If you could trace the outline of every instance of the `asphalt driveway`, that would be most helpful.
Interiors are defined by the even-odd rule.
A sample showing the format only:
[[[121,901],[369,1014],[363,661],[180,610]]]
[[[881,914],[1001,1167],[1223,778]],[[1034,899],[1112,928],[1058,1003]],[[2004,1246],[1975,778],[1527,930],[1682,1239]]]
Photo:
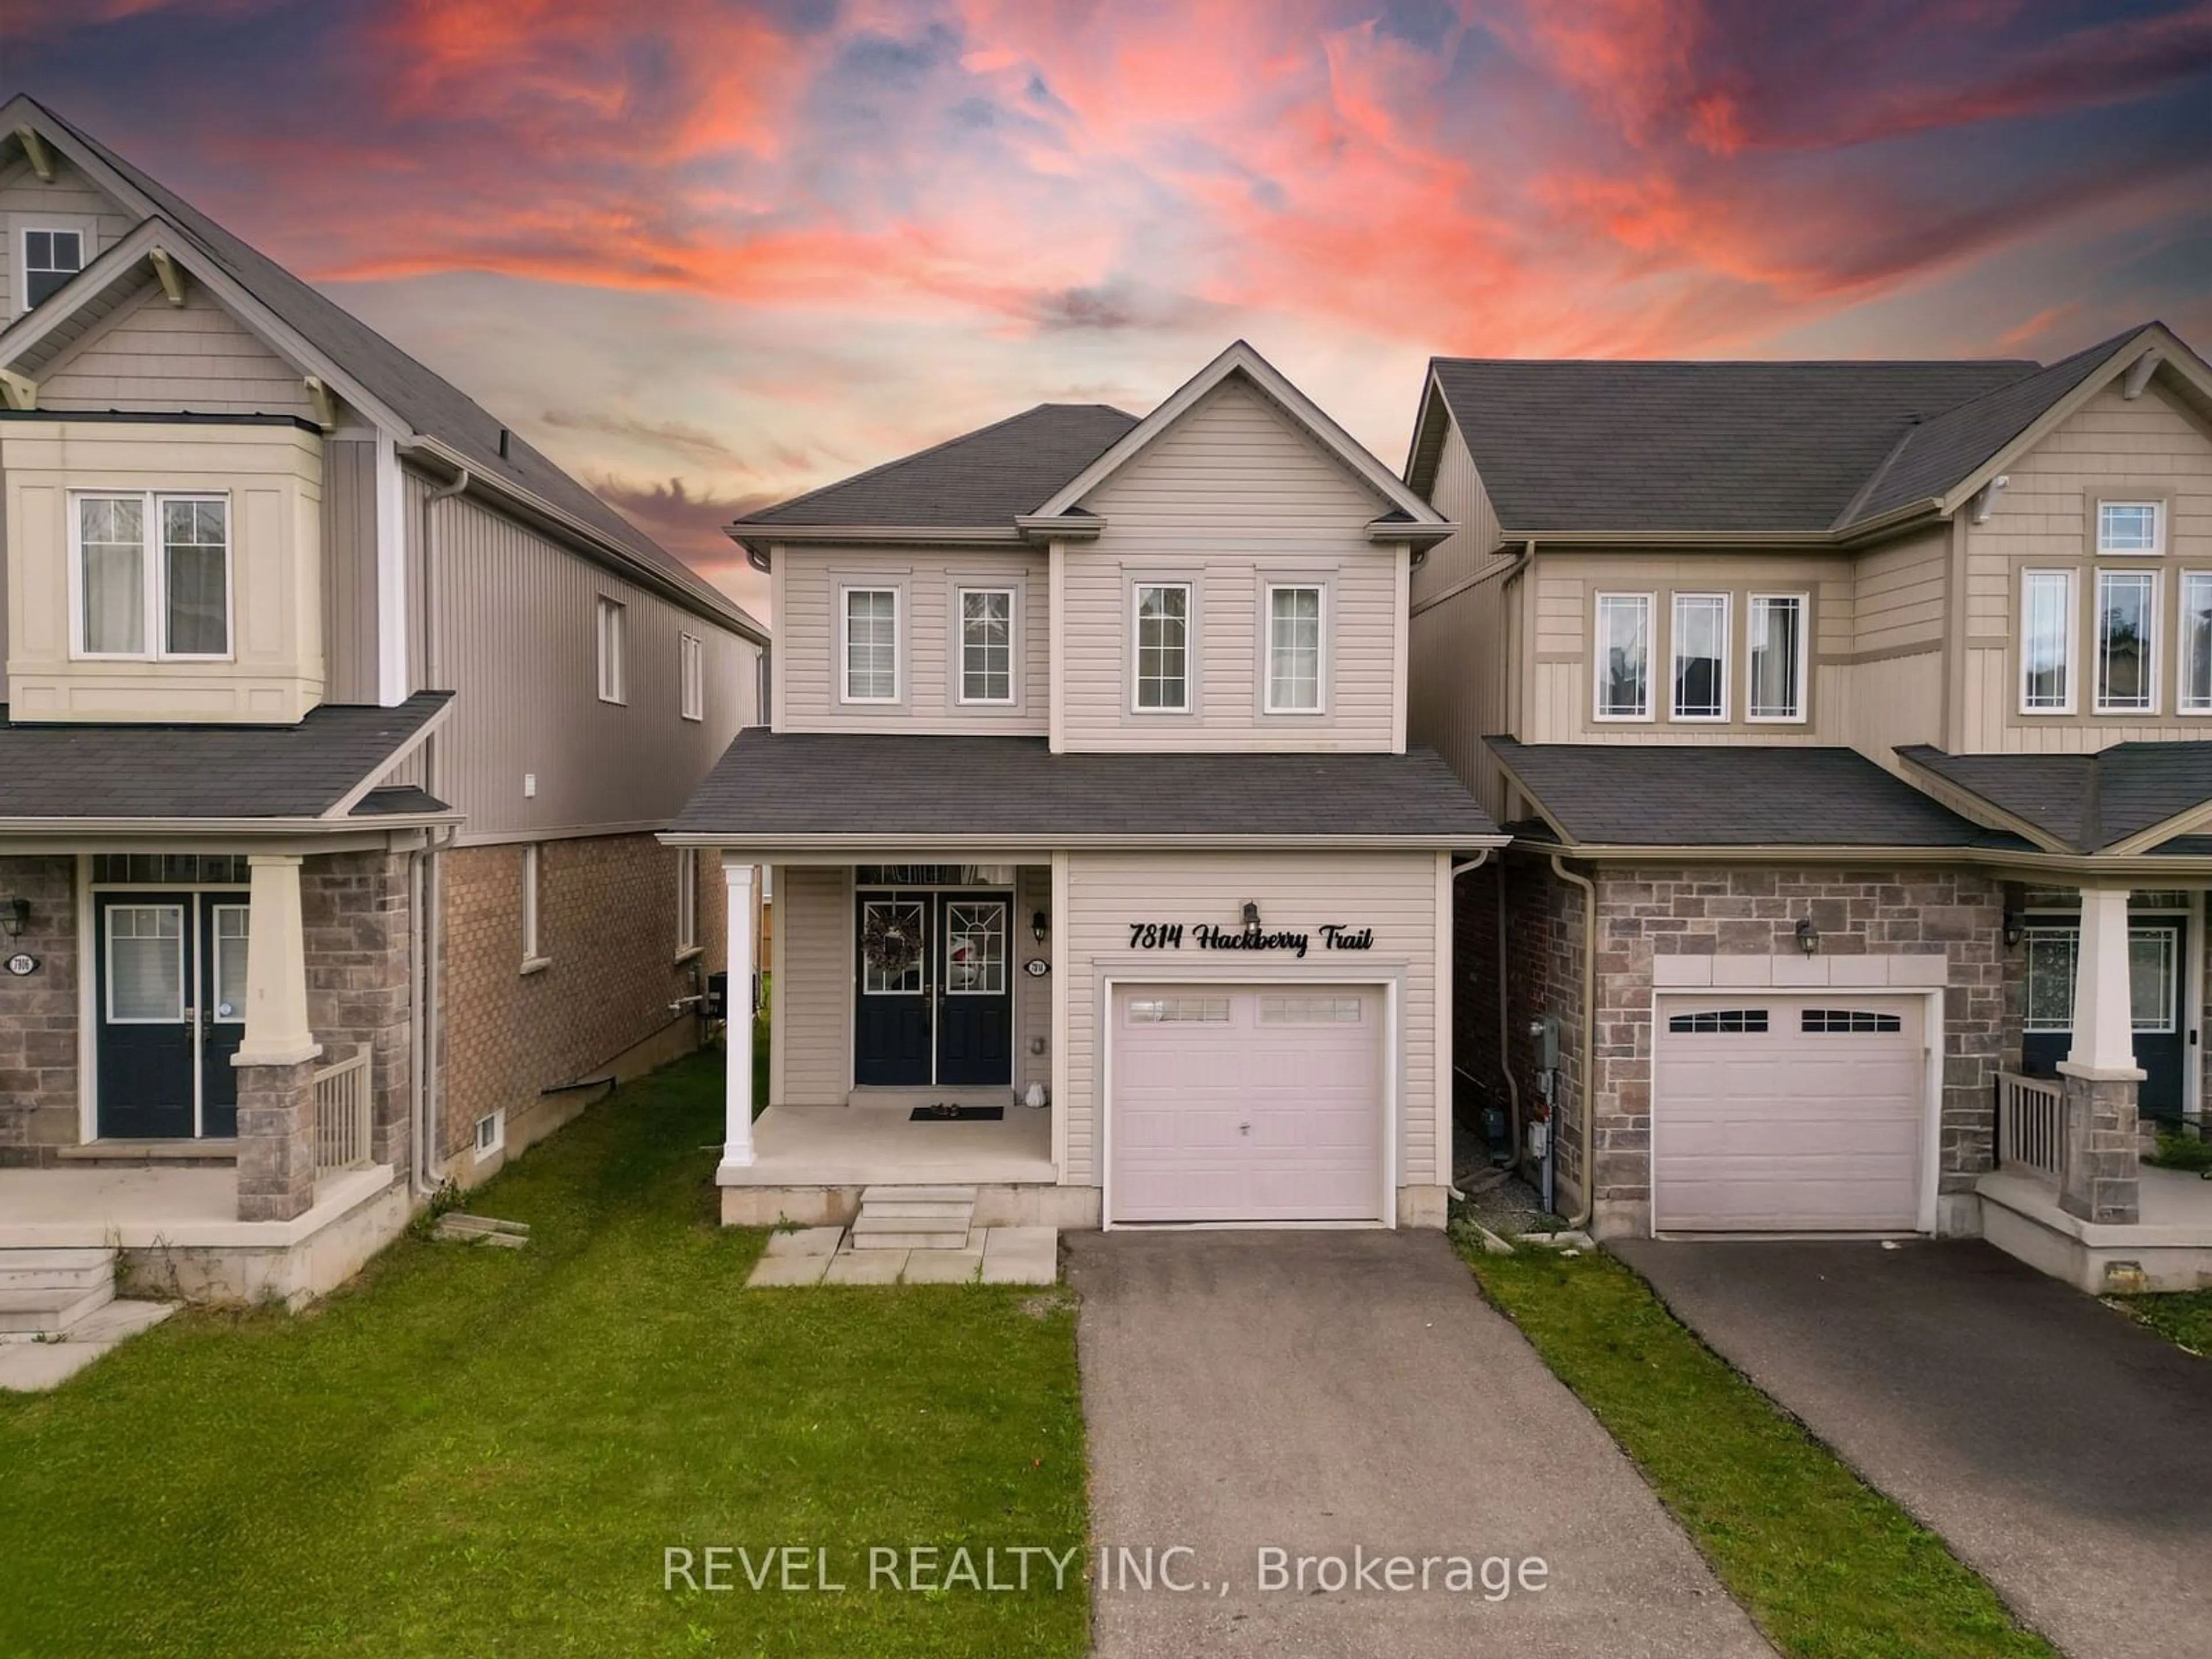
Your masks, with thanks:
[[[1393,1656],[1512,1654],[1518,1659],[1770,1656],[1770,1650],[1617,1447],[1509,1323],[1490,1309],[1440,1234],[1366,1231],[1070,1234],[1070,1279],[1083,1297],[1078,1334],[1091,1472],[1097,1650],[1108,1659],[1205,1655]],[[1472,1564],[1473,1589],[1451,1589],[1454,1557]],[[1509,1591],[1487,1600],[1501,1571],[1486,1561],[1505,1561]],[[1279,1549],[1284,1587],[1262,1573]],[[1146,1549],[1154,1565],[1153,1589],[1141,1587]],[[1300,1557],[1310,1561],[1302,1594],[1295,1578]]]
[[[1986,1577],[2018,1613],[2076,1659],[2195,1659],[2212,1655],[2212,1362],[2188,1355],[2112,1310],[1980,1243],[1707,1242],[1634,1240],[1613,1247],[1651,1283],[1679,1319]]]

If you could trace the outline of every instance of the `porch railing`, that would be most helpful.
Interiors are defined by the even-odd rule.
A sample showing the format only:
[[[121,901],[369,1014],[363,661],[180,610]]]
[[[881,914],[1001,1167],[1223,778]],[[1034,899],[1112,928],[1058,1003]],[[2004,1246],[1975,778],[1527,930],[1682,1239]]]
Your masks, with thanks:
[[[2000,1166],[2022,1167],[2055,1178],[2058,1176],[2065,1130],[2065,1110],[2062,1086],[2054,1080],[2031,1078],[2008,1071],[1997,1074],[1997,1159]]]
[[[318,1176],[368,1166],[371,1157],[371,1074],[369,1049],[362,1046],[349,1057],[313,1073]]]

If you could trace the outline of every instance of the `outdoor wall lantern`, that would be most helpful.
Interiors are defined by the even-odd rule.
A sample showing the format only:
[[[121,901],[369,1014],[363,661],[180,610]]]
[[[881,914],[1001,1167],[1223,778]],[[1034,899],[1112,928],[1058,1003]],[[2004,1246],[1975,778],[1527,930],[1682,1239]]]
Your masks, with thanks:
[[[1807,917],[1799,919],[1796,926],[1795,935],[1801,951],[1807,956],[1816,954],[1820,946],[1820,935],[1812,920]]]
[[[1034,939],[1041,945],[1046,941],[1049,929],[1048,917],[1044,910],[1039,909],[1033,912],[1030,926]]]
[[[18,937],[24,932],[30,917],[31,906],[28,898],[18,896],[0,899],[0,926],[9,938]]]
[[[1243,907],[1243,926],[1244,936],[1248,941],[1257,940],[1262,930],[1261,914],[1257,902],[1247,901]]]
[[[2019,946],[2024,936],[2024,916],[2018,909],[2008,908],[2002,915],[2002,940],[2006,948],[2010,949]]]

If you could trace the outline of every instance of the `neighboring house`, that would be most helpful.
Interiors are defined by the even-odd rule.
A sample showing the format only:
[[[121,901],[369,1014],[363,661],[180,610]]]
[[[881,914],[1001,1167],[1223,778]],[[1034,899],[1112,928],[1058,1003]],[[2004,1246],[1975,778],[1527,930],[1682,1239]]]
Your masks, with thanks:
[[[2138,1164],[2137,1118],[2202,1117],[2206,888],[2212,873],[2212,371],[2155,324],[2059,362],[1677,363],[1436,360],[1425,388],[1407,481],[1460,529],[1413,573],[1413,722],[1516,836],[1512,854],[1462,891],[1462,949],[1513,965],[1494,1001],[1462,1001],[1457,1051],[1468,1085],[1534,1115],[1546,1018],[1558,1035],[1556,1170],[1567,1209],[1594,1210],[1601,1231],[1978,1232],[2087,1285],[2130,1262],[2177,1284],[2212,1265],[2212,1188]]]
[[[0,1245],[159,1243],[188,1289],[299,1295],[343,1277],[439,1182],[471,1183],[592,1098],[598,1086],[696,1042],[702,970],[721,953],[720,874],[653,838],[756,708],[764,632],[737,607],[447,383],[82,131],[23,98],[0,109],[0,491],[5,491],[7,701],[0,724]]]
[[[724,862],[732,916],[744,916],[758,866],[773,868],[776,895],[768,1102],[755,1121],[748,1028],[732,1022],[721,1187],[726,1222],[842,1221],[867,1188],[947,1182],[977,1188],[975,1221],[1084,1226],[1168,1221],[1442,1224],[1450,1172],[1450,895],[1455,864],[1503,841],[1447,767],[1405,739],[1406,590],[1413,556],[1452,528],[1252,350],[1237,343],[1143,420],[1101,406],[1044,405],[739,521],[731,532],[770,573],[778,629],[769,728],[744,732],[665,839]],[[937,1121],[927,1109],[958,1105],[1000,1116]]]

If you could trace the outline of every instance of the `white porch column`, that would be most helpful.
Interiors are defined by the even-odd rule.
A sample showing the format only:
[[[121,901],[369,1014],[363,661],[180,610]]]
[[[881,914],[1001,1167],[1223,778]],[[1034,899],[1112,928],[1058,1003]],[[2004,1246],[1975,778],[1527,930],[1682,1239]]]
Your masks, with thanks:
[[[251,885],[246,999],[242,1042],[232,1062],[236,1066],[296,1065],[321,1054],[308,1022],[301,888],[301,857],[293,854],[251,854],[248,857]]]
[[[2084,886],[2081,890],[2081,925],[2075,966],[2072,1045],[2064,1066],[2074,1074],[2098,1080],[2141,1080],[2133,1054],[2129,933],[2128,890],[2123,886]]]
[[[755,899],[757,867],[726,853],[722,860],[726,886],[727,990],[726,1002],[726,1142],[722,1164],[726,1169],[753,1164],[753,982],[756,967]]]

